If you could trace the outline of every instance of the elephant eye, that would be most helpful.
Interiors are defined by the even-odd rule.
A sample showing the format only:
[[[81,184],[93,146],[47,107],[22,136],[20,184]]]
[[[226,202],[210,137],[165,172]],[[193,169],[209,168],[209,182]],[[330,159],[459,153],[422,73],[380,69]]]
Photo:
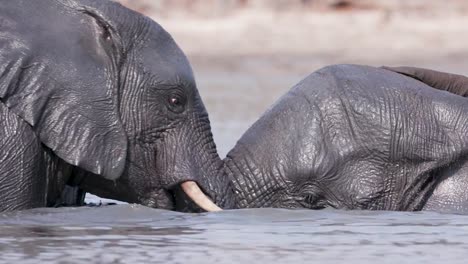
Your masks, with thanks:
[[[185,98],[180,95],[176,94],[171,94],[168,99],[169,109],[174,112],[179,113],[183,112],[184,110],[185,100],[183,99]]]
[[[180,102],[179,98],[175,97],[171,97],[170,100],[170,104],[174,105],[175,106],[179,105],[180,103]]]

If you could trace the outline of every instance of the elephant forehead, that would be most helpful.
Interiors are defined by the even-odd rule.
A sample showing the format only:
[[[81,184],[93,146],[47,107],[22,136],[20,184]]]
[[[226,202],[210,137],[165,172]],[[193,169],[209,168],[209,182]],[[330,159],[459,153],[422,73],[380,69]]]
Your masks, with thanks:
[[[163,82],[173,82],[175,81],[185,83],[191,85],[195,83],[195,82],[192,70],[188,60],[185,55],[175,43],[167,32],[160,32],[157,34],[152,34],[145,46],[142,50],[140,59],[146,71],[147,71],[156,78]]]

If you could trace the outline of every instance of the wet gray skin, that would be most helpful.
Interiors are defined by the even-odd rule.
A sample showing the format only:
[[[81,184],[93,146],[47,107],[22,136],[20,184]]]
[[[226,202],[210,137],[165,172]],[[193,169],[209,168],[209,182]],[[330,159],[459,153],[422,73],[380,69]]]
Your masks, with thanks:
[[[1,1],[0,10],[0,211],[23,209],[61,204],[65,183],[101,196],[159,208],[172,209],[176,207],[174,196],[187,198],[179,192],[179,183],[195,182],[207,171],[221,166],[212,137],[207,113],[199,95],[189,62],[168,33],[152,20],[111,1],[65,0],[40,0],[36,1]]]
[[[275,207],[320,209],[327,207],[350,209],[467,211],[465,154],[467,147],[465,123],[466,99],[452,94],[434,89],[414,79],[385,70],[362,66],[344,65],[327,67],[310,75],[277,101],[242,137],[223,162],[219,157],[212,138],[208,116],[198,93],[189,63],[168,33],[153,21],[116,3],[105,1],[42,0],[38,1],[5,1],[0,7],[0,136],[0,211],[57,205],[66,184],[74,185],[97,195],[158,208],[197,211],[182,190],[181,183],[196,183],[221,208]],[[190,197],[204,209],[216,208],[200,191],[186,186]]]
[[[211,191],[216,203],[226,208],[245,208],[268,207],[320,209],[325,208],[414,211],[423,210],[464,213],[468,213],[468,196],[465,191],[468,187],[467,166],[468,140],[466,127],[468,106],[466,98],[431,87],[415,79],[383,69],[354,65],[335,65],[318,70],[302,80],[265,112],[247,131],[227,155],[224,170],[214,175],[209,175],[200,185]]]

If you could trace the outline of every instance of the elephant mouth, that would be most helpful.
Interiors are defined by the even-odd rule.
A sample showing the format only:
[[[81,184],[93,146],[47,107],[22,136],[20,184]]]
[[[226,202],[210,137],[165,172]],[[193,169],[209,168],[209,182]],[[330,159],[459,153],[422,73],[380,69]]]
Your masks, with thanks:
[[[203,210],[209,212],[221,211],[222,209],[215,204],[202,190],[196,182],[192,181],[185,181],[175,185],[171,188],[165,189],[153,189],[149,196],[147,196],[137,202],[149,207],[171,210],[186,212],[202,212]]]
[[[192,201],[193,202],[202,209],[208,212],[210,212],[221,211],[222,209],[215,204],[210,198],[208,198],[195,181],[186,181],[182,183],[181,182],[180,186],[182,190]]]

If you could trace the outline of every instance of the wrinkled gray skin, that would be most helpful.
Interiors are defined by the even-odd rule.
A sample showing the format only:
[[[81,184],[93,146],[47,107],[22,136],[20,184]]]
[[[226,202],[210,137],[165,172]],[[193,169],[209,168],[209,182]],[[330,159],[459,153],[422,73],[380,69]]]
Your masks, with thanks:
[[[207,114],[197,90],[191,68],[185,56],[166,31],[152,20],[110,1],[74,0],[0,0],[0,211],[55,205],[62,202],[61,197],[66,184],[80,187],[86,191],[105,197],[157,207],[171,209],[177,206],[173,198],[184,201],[184,196],[179,193],[178,184],[187,180],[197,181],[204,171],[220,167],[221,161],[218,156],[212,138]],[[80,193],[76,203],[83,198]]]
[[[468,77],[461,75],[443,72],[436,71],[428,69],[413,67],[386,67],[382,67],[382,68],[402,74],[420,81],[432,87],[437,89],[442,90],[465,97],[468,97]]]
[[[308,76],[277,101],[261,118],[250,127],[226,157],[224,171],[210,177],[208,181],[212,183],[223,182],[230,191],[206,188],[215,193],[224,193],[227,198],[221,201],[215,200],[219,205],[232,208],[265,207],[304,208],[318,209],[328,207],[347,209],[390,210],[431,210],[449,212],[468,213],[468,102],[466,98],[432,88],[414,79],[387,70],[363,66],[349,65],[338,65],[324,68]]]
[[[192,72],[186,58],[167,33],[156,23],[115,3],[105,1],[75,0],[0,0],[0,211],[55,205],[59,203],[66,183],[101,196],[167,209],[183,209],[187,207],[185,196],[179,191],[178,184],[187,180],[196,180],[217,204],[225,208],[257,207],[375,209],[384,210],[429,210],[467,212],[467,161],[468,139],[466,133],[468,104],[465,98],[434,89],[418,81],[383,69],[346,65],[326,67],[309,76],[284,96],[248,130],[223,162],[219,159],[212,138],[207,114],[196,89]]]

